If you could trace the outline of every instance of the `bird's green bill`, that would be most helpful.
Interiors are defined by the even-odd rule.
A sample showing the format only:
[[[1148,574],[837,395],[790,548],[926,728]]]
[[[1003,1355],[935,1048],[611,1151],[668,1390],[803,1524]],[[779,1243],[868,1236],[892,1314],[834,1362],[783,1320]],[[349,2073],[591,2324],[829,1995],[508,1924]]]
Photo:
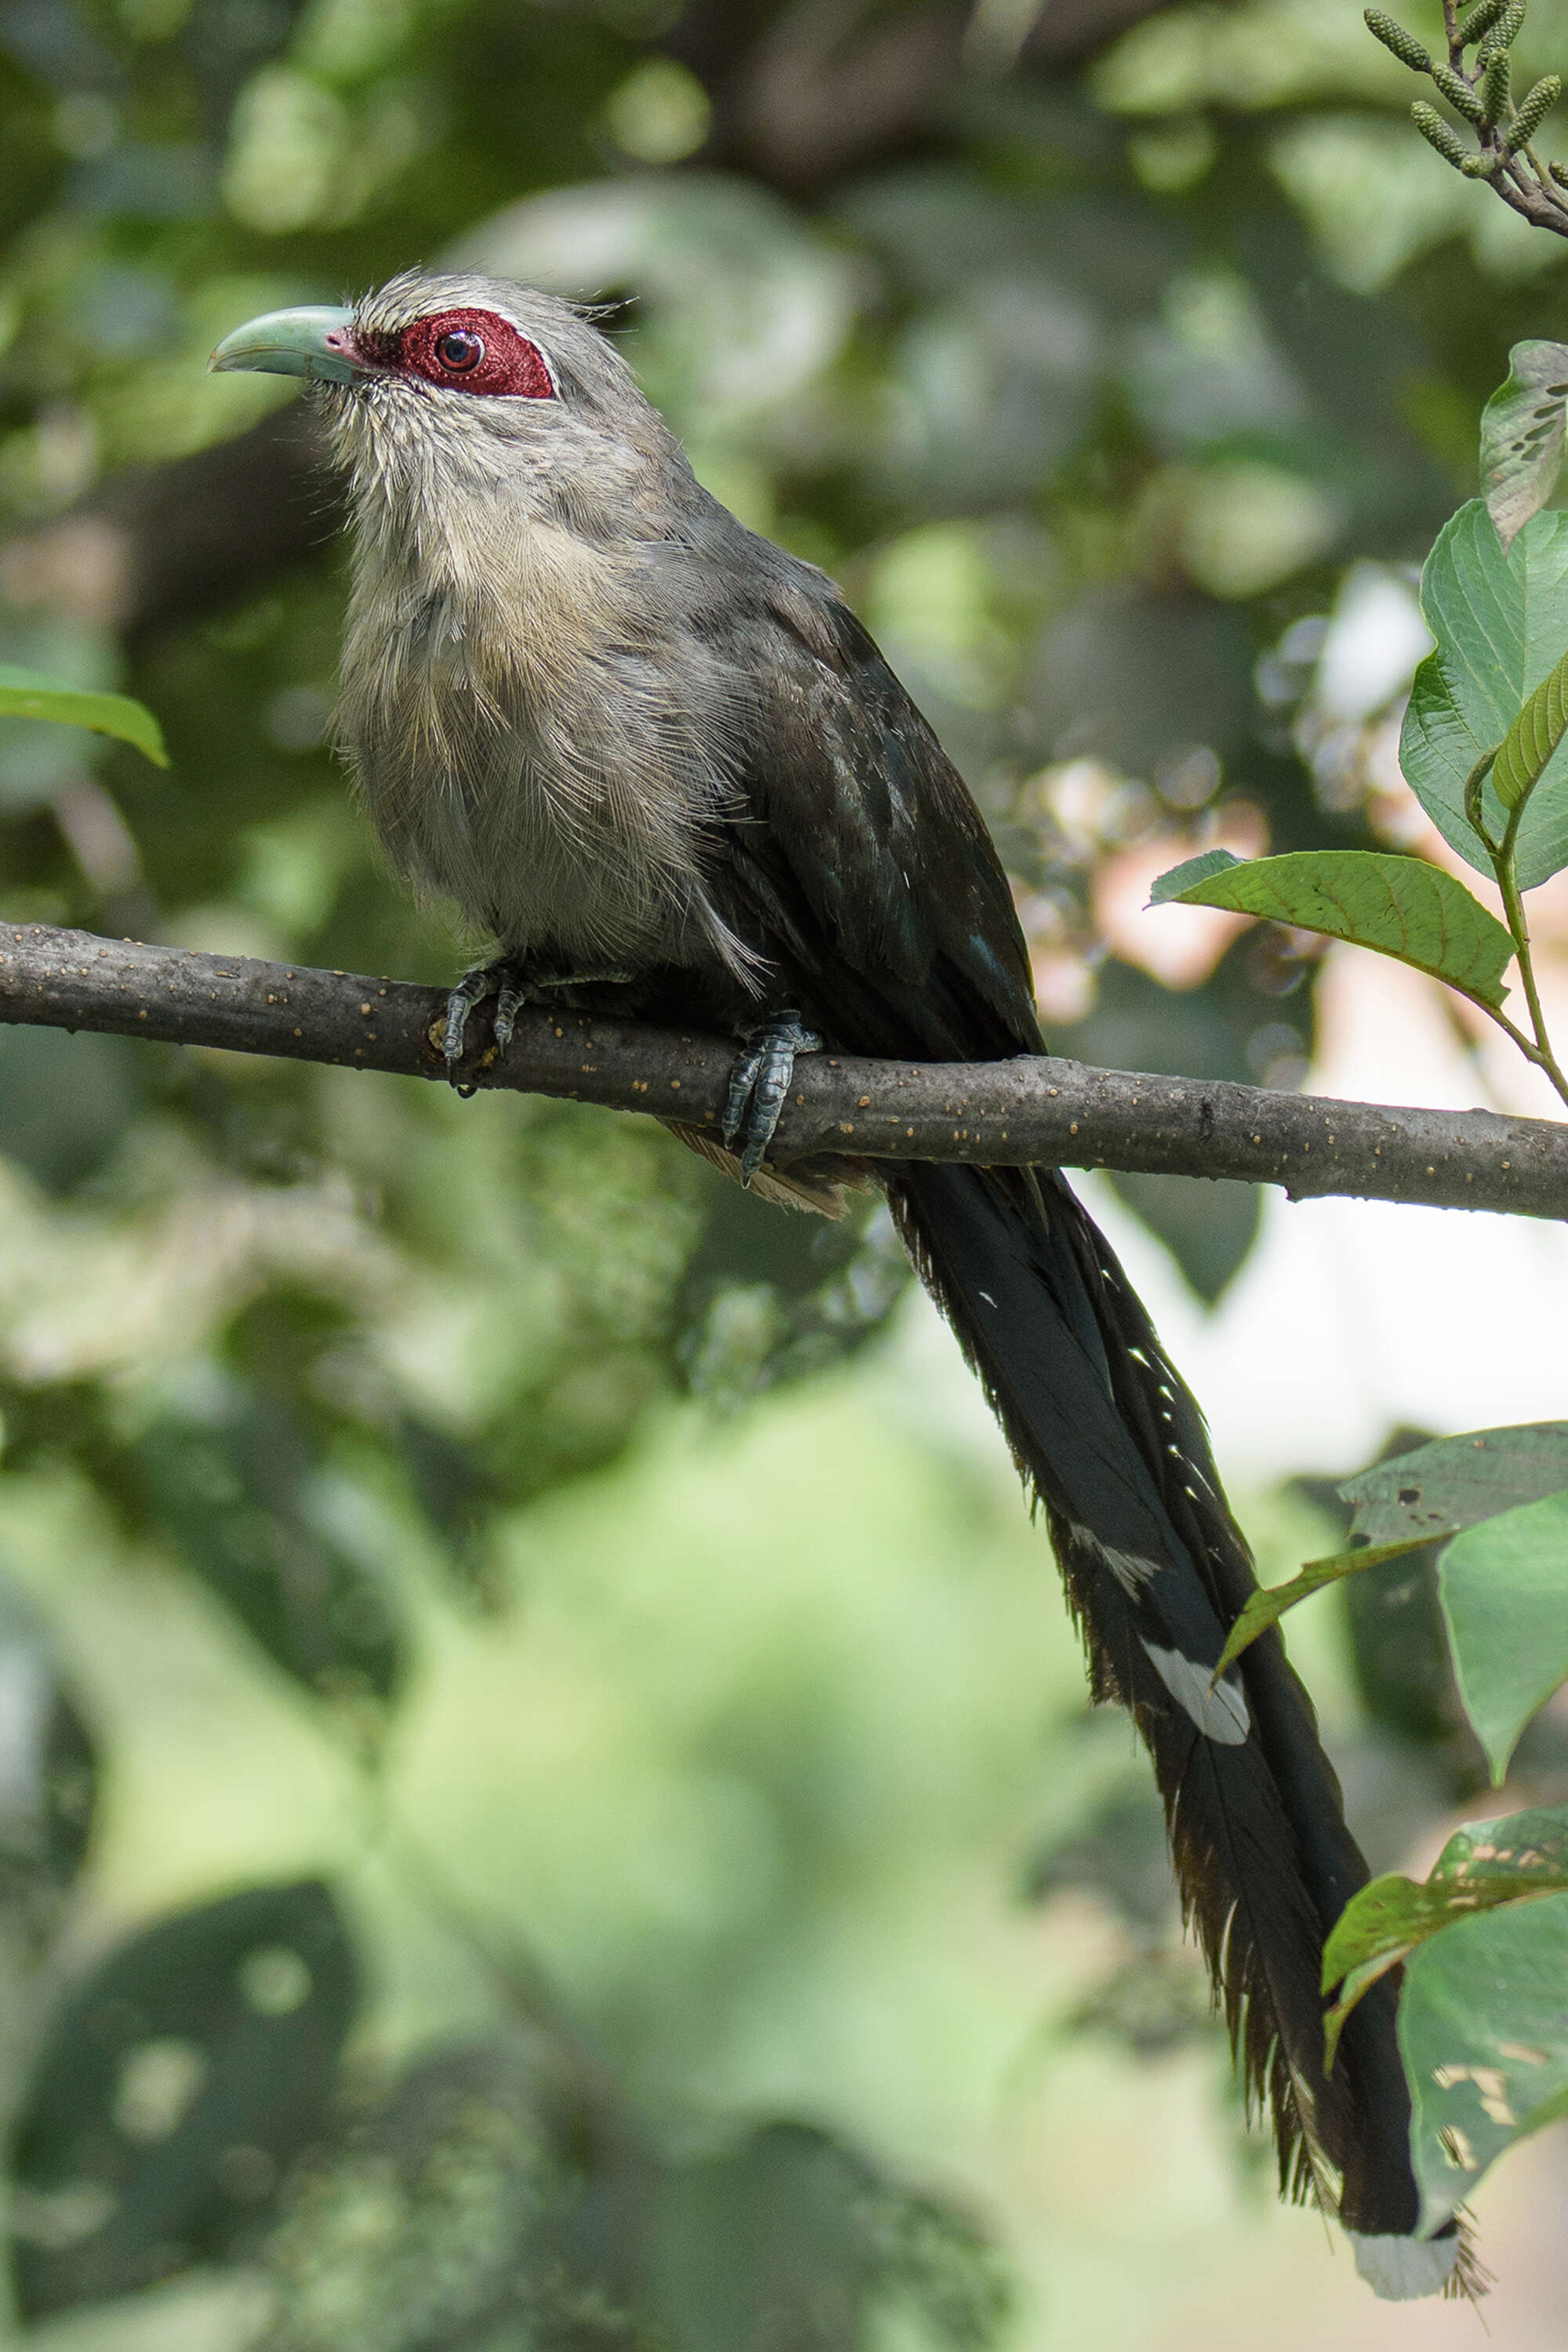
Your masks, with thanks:
[[[354,348],[353,311],[342,308],[316,306],[280,310],[260,316],[235,330],[217,345],[209,361],[209,370],[273,373],[339,383],[353,383],[368,372]]]

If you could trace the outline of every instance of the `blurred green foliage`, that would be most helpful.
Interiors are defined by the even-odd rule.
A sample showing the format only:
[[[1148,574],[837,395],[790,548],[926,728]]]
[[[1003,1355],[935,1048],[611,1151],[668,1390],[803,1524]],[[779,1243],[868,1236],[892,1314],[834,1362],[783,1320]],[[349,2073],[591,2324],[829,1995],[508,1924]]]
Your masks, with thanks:
[[[1005,1489],[874,1383],[906,1277],[879,1217],[819,1234],[743,1200],[646,1124],[316,1069],[21,1030],[0,1032],[0,1549],[55,1634],[16,1604],[21,1672],[0,1682],[5,1754],[24,1759],[4,1847],[15,1971],[56,2023],[6,2055],[21,2112],[16,2284],[30,2316],[116,2291],[137,2300],[200,2257],[273,2285],[224,2324],[281,2352],[508,2352],[541,2344],[979,2346],[1005,2304],[986,2236],[1028,2244],[979,2158],[933,2122],[1016,2066],[1036,2029],[1150,2051],[1202,2037],[1159,1875],[1157,1816],[1127,1751],[1084,1725],[1044,1553]],[[87,733],[7,722],[0,740],[0,914],[439,981],[467,944],[391,889],[326,749],[343,583],[332,489],[273,380],[203,373],[211,343],[256,310],[342,295],[448,254],[596,299],[710,485],[749,521],[837,572],[972,780],[1016,877],[1053,1041],[1082,1059],[1291,1082],[1312,1049],[1312,962],[1266,926],[1179,975],[1142,968],[1126,913],[1183,855],[1383,843],[1377,741],[1416,656],[1346,688],[1324,652],[1351,598],[1394,601],[1470,478],[1477,414],[1515,341],[1554,326],[1561,258],[1413,138],[1404,79],[1345,0],[1054,10],[816,0],[5,0],[0,16],[0,660],[142,698],[163,724],[170,772]],[[1246,1258],[1254,1196],[1128,1181],[1124,1193],[1212,1297]],[[1093,1983],[1038,1957],[1024,1901],[1079,1890],[1111,1925]],[[266,2035],[290,2020],[346,2057],[330,2110],[280,2106]],[[99,2070],[84,2091],[62,2054],[106,1983]],[[1536,1],[1523,66],[1568,56],[1568,9]],[[1447,1717],[1384,1734],[1439,1746],[1404,1816],[1445,1787]],[[229,1949],[236,1885],[269,1913]],[[100,1769],[95,1857],[66,1913]],[[976,2013],[937,2032],[937,1973]]]

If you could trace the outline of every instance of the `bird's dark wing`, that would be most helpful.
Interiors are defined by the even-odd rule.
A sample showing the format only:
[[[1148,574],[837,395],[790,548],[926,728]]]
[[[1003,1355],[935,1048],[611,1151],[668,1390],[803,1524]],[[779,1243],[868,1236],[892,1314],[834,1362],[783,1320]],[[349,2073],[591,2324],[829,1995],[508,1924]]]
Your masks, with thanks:
[[[858,1051],[974,1060],[1040,1051],[1027,955],[1001,863],[967,788],[863,625],[835,595],[806,593],[787,579],[774,583],[750,617],[749,646],[763,635],[765,656],[750,663],[752,723],[733,821],[721,829],[714,895],[740,936],[784,965],[790,986],[830,1042],[850,1044],[838,1029],[849,1020]]]

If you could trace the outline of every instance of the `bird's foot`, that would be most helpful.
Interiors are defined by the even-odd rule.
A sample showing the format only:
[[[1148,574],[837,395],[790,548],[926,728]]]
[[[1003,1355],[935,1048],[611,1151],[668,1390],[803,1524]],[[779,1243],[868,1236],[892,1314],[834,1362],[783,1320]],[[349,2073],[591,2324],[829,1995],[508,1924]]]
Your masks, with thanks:
[[[468,1019],[475,1008],[493,995],[497,999],[493,1034],[499,1050],[510,1041],[516,1015],[528,996],[530,982],[521,967],[507,958],[474,967],[466,972],[448,995],[443,1039],[443,1053],[449,1080],[457,1085],[456,1070],[462,1058]]]
[[[732,1150],[739,1144],[742,1183],[749,1184],[760,1166],[775,1132],[793,1076],[796,1055],[821,1051],[822,1038],[805,1025],[797,1012],[787,1008],[743,1035],[742,1049],[732,1066],[722,1119],[724,1145]]]
[[[523,1006],[552,991],[598,983],[626,983],[634,975],[619,969],[550,975],[529,971],[517,961],[504,957],[469,970],[448,995],[442,1048],[449,1079],[457,1086],[456,1070],[462,1058],[468,1021],[474,1009],[492,995],[497,999],[491,1032],[496,1051],[503,1053],[511,1041],[517,1016]]]

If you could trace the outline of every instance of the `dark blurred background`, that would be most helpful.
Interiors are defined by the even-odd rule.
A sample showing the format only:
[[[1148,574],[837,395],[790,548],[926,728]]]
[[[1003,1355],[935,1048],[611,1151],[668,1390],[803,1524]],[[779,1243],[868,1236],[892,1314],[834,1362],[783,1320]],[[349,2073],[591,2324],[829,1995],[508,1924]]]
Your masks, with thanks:
[[[730,1192],[655,1129],[572,1108],[26,1028],[0,1031],[0,2082],[9,2122],[9,2342],[193,2352],[504,2352],[610,2345],[682,2352],[977,2352],[989,2346],[1431,2345],[1473,2321],[1373,2308],[1311,2221],[1278,2213],[1173,1908],[1157,1808],[1121,1719],[1089,1717],[1051,1565],[983,1412],[876,1214],[816,1232]],[[335,491],[287,385],[202,372],[215,340],[264,308],[352,296],[413,262],[456,258],[594,299],[720,496],[842,581],[970,778],[1014,873],[1050,1036],[1064,1053],[1128,1066],[1542,1107],[1420,982],[1217,916],[1140,913],[1152,875],[1202,848],[1394,844],[1439,854],[1394,765],[1399,705],[1424,644],[1412,583],[1436,528],[1473,486],[1476,417],[1517,338],[1563,333],[1561,257],[1414,137],[1406,76],[1332,0],[0,0],[0,658],[143,697],[168,733],[168,773],[76,732],[2,723],[0,914],[368,971],[447,980],[469,945],[389,887],[326,748],[345,573]],[[1268,1578],[1335,1544],[1342,1475],[1409,1432],[1554,1411],[1556,1235],[1502,1239],[1501,1223],[1269,1209],[1248,1188],[1129,1178],[1096,1191],[1205,1394]],[[1489,1805],[1444,1662],[1431,1568],[1418,1559],[1314,1603],[1296,1637],[1376,1865],[1419,1858],[1456,1814]],[[1545,2143],[1487,2190],[1499,2347],[1561,2343],[1563,2162]],[[1563,1729],[1545,1719],[1521,1750],[1516,1801],[1564,1795]],[[1568,7],[1535,0],[1524,67],[1564,68]],[[1543,971],[1568,990],[1568,914],[1545,907]],[[1504,1293],[1536,1321],[1489,1354],[1485,1318]]]

